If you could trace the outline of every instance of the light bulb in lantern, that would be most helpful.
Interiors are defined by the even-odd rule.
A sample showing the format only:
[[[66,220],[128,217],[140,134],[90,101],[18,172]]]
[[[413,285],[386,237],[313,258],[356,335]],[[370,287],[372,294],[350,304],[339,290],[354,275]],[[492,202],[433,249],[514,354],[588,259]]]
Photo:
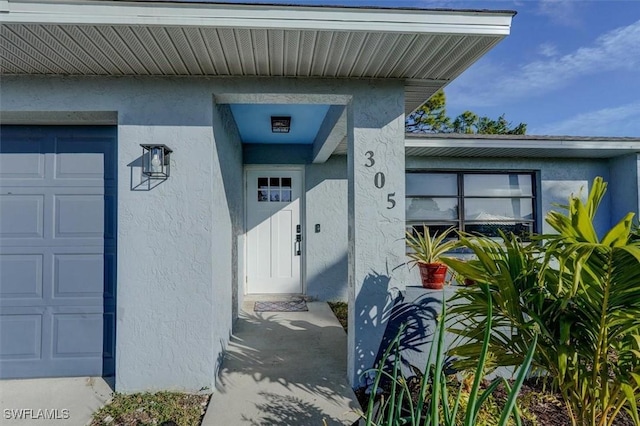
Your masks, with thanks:
[[[161,171],[161,163],[160,156],[158,150],[154,150],[151,161],[151,171],[153,172],[157,172]]]

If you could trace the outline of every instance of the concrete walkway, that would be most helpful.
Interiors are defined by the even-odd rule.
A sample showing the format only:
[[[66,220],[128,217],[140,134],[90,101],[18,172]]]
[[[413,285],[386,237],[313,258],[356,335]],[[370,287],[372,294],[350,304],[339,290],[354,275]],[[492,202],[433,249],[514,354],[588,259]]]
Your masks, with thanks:
[[[102,377],[78,377],[74,378],[29,379],[21,380],[0,380],[0,425],[17,425],[21,426],[54,424],[62,426],[67,425],[78,426],[87,425],[91,420],[93,412],[104,405],[111,397],[112,389]]]
[[[346,334],[325,302],[308,302],[309,312],[253,312],[253,302],[246,301],[219,372],[218,385],[213,395],[203,421],[203,426],[234,425],[320,425],[350,425],[358,420],[355,410],[360,407],[346,378]]]

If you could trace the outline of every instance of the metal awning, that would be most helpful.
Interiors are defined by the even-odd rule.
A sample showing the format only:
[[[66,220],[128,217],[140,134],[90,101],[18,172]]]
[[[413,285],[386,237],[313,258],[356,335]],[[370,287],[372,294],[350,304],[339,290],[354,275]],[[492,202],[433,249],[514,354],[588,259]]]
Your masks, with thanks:
[[[0,73],[5,74],[67,75],[242,76],[398,79],[404,80],[406,112],[414,110],[439,89],[446,85],[509,34],[514,11],[471,11],[329,7],[204,3],[95,0],[0,0]]]

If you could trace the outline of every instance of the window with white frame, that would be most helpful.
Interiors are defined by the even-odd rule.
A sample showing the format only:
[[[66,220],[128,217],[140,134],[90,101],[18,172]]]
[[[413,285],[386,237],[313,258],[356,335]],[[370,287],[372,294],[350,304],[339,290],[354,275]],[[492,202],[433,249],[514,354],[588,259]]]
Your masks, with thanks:
[[[423,224],[429,227],[432,233],[441,232],[451,227],[471,233],[476,233],[488,236],[498,236],[498,230],[518,235],[525,236],[536,231],[536,209],[535,174],[531,172],[484,172],[406,171],[406,217],[407,227],[413,226],[419,233]]]

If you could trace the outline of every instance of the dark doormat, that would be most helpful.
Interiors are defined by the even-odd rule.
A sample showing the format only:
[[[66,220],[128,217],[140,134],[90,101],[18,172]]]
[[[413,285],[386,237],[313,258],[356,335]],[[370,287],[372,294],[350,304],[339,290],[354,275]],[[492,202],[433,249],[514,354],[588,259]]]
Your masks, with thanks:
[[[294,301],[256,301],[254,305],[254,312],[290,312],[309,311],[305,300],[296,300]]]

